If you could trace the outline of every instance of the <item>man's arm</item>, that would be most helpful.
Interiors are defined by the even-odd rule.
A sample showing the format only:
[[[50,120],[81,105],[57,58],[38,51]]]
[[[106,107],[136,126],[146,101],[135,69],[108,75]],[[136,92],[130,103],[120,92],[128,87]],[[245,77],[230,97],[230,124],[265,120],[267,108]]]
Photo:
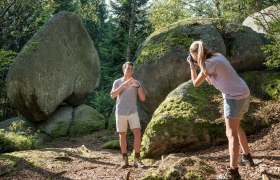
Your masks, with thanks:
[[[138,95],[141,101],[145,101],[145,94],[141,86],[140,85],[137,89]]]
[[[110,94],[111,98],[114,99],[118,96],[123,89],[123,86],[121,85],[115,89],[112,89],[111,93]]]
[[[145,94],[139,82],[136,80],[132,78],[132,82],[134,87],[137,88],[137,93],[141,101],[145,101]]]
[[[131,79],[130,79],[126,81],[120,85],[121,86],[116,87],[116,82],[114,82],[112,91],[111,91],[110,95],[112,99],[115,99],[124,89],[128,87],[130,82],[131,82]]]

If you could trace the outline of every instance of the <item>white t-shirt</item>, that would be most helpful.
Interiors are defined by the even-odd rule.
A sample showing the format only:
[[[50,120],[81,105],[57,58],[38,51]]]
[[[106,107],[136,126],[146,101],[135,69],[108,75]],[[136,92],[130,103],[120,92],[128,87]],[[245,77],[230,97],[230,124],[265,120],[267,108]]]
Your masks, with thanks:
[[[246,98],[250,96],[250,91],[247,85],[244,80],[240,78],[228,60],[221,54],[213,54],[213,56],[205,61],[206,65],[206,68],[208,72],[207,78],[212,84],[215,88],[222,92],[223,96],[223,98],[228,99],[242,99]]]
[[[117,97],[116,108],[116,115],[129,115],[137,112],[137,88],[133,86],[130,86],[122,91]],[[117,88],[123,83],[126,81],[123,76],[122,78],[115,80],[113,84],[112,91]],[[137,81],[139,85],[141,85],[139,81],[135,80]]]

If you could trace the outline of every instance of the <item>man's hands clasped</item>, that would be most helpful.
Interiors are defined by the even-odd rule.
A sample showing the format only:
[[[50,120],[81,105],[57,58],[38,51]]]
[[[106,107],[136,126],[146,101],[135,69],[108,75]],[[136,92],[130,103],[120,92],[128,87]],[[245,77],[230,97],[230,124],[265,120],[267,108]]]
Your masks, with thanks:
[[[131,77],[131,78],[126,81],[123,83],[123,87],[126,88],[133,86],[136,88],[139,88],[141,86],[139,84],[136,80]]]

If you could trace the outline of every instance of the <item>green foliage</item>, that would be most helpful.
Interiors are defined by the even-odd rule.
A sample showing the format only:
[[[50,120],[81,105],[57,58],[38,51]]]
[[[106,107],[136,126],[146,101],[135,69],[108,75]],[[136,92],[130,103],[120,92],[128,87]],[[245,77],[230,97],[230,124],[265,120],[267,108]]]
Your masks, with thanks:
[[[24,45],[33,35],[49,18],[54,10],[55,6],[54,1],[46,0],[27,0],[25,1],[14,1],[14,4],[11,5],[3,15],[1,18],[0,29],[1,29],[0,34],[0,48],[12,50],[18,53]],[[4,9],[8,7],[13,1],[9,0],[4,2],[0,8],[0,13],[4,11]]]
[[[38,145],[38,138],[36,137],[39,135],[35,132],[34,134],[34,129],[27,124],[26,121],[20,120],[16,120],[18,121],[14,121],[8,129],[9,130],[0,129],[0,151],[3,152],[17,151],[24,150],[33,149],[37,147]]]
[[[280,46],[280,17],[268,23],[269,27],[270,27],[267,36],[270,40],[271,38],[271,43],[263,46],[262,48],[264,51],[268,56],[266,59],[265,64],[270,70],[274,69],[276,70],[280,68],[280,50],[279,52]],[[280,11],[280,5],[278,10]]]
[[[101,71],[100,85],[88,98],[86,102],[90,105],[97,109],[100,113],[106,117],[106,128],[108,124],[108,119],[112,112],[116,100],[111,100],[110,93],[114,80],[122,76],[122,71],[121,66],[126,60],[126,51],[128,39],[129,24],[130,20],[131,4],[132,1],[128,0],[120,0],[112,2],[112,11],[114,15],[108,18],[107,21],[102,24],[101,25],[100,35],[98,37],[98,34],[94,36],[95,42],[98,42],[95,45],[99,54],[100,59]],[[146,0],[142,1],[136,1],[136,15],[135,24],[134,39],[131,51],[133,55],[136,51],[138,46],[151,31],[149,27],[147,20],[146,14],[144,10],[147,2]]]
[[[9,69],[13,62],[15,57],[16,57],[17,53],[12,51],[6,51],[2,49],[0,49],[0,106],[1,104],[0,113],[0,121],[3,120],[7,119],[16,115],[17,113],[15,109],[9,105],[9,101],[7,97],[6,90],[6,77]]]
[[[276,4],[280,2],[277,0],[258,0],[260,1],[252,0],[199,0],[201,1],[194,0],[190,0],[186,2],[187,11],[190,14],[194,17],[200,16],[202,17],[219,18],[223,18],[227,21],[229,22],[233,22],[241,24],[248,16],[265,8],[274,4]]]
[[[278,101],[280,100],[280,73],[278,72],[266,72],[256,71],[254,72],[250,72],[244,73],[243,72],[242,77],[246,82],[254,95],[261,98]]]
[[[1,75],[0,82],[0,96],[1,100],[4,100],[6,96],[6,84],[5,80],[9,69],[14,60],[15,56],[16,58],[17,53],[12,51],[6,51],[2,49],[0,49],[0,77]]]
[[[221,17],[220,13],[221,9],[220,11],[221,2],[223,2],[224,1],[216,0],[199,0],[201,1],[193,0],[189,0],[187,4],[187,10],[192,16],[193,17],[198,17],[196,16],[204,17],[208,17],[212,18]]]
[[[154,0],[149,10],[148,11],[149,20],[151,23],[154,29],[157,30],[168,25],[177,21],[181,19],[183,19],[191,16],[187,13],[186,9],[185,2],[181,0]]]
[[[111,111],[113,106],[114,106],[115,102],[110,96],[110,92],[107,92],[107,90],[99,90],[94,92],[87,98],[86,103],[87,104],[90,106],[94,107],[96,110],[106,117],[108,117],[111,115]],[[106,124],[108,123],[107,121]],[[105,118],[107,119],[109,118]]]

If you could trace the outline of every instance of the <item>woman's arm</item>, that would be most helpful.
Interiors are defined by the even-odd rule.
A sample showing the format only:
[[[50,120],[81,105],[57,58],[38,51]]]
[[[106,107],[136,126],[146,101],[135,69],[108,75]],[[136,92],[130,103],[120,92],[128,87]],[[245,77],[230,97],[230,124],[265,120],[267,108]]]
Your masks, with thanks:
[[[201,71],[200,72],[197,76],[196,68],[191,68],[191,76],[193,84],[195,87],[198,87],[206,78],[205,74]]]

